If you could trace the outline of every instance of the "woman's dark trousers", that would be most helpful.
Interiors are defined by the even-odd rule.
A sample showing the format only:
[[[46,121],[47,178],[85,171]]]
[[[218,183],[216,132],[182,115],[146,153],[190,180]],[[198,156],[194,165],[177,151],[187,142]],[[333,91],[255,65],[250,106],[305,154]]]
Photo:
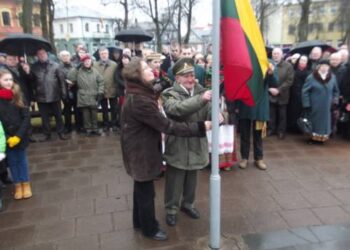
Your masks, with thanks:
[[[133,224],[134,228],[141,228],[144,235],[149,237],[153,236],[157,233],[158,229],[158,223],[155,217],[155,209],[154,202],[155,194],[154,185],[153,181],[149,181],[143,182],[134,181],[133,206]]]

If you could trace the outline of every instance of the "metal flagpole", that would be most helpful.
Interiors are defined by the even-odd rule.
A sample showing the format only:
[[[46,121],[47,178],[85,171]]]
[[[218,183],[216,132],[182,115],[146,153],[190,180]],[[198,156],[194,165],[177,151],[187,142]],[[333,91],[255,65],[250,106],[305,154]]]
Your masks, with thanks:
[[[219,104],[220,96],[219,98],[220,60],[220,5],[221,1],[217,0],[212,0],[213,12],[213,22],[212,41],[213,47],[212,82],[212,151],[211,165],[210,188],[210,241],[209,246],[213,249],[220,249],[220,239],[221,235],[220,230],[220,218],[221,196],[221,178],[219,174],[219,111]]]

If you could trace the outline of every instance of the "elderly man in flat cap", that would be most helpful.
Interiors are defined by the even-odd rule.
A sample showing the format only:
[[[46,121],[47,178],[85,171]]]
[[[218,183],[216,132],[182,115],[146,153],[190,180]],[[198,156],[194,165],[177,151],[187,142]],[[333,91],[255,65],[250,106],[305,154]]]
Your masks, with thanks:
[[[166,223],[171,226],[175,226],[177,222],[177,213],[179,209],[193,219],[197,219],[201,216],[198,211],[194,206],[197,180],[197,172],[208,165],[209,161],[208,147],[206,138],[188,138],[173,136],[167,136],[164,157],[167,163],[165,186],[165,197]],[[183,122],[193,122],[211,120],[210,106],[211,96],[211,92],[199,85],[195,78],[194,67],[194,61],[190,58],[181,58],[174,64],[173,73],[175,76],[175,81],[173,87],[166,89],[162,94],[163,106],[167,117],[176,121]]]

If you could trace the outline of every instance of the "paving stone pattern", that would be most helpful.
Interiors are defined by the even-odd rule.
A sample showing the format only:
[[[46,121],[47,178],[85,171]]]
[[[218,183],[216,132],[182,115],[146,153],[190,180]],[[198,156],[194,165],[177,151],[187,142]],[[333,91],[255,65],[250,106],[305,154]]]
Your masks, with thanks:
[[[164,177],[156,182],[156,211],[161,227],[167,231],[170,238],[165,242],[155,242],[144,237],[137,231],[133,230],[131,220],[132,210],[132,180],[123,169],[119,136],[111,133],[105,136],[88,138],[74,133],[71,140],[31,144],[28,151],[34,195],[30,200],[13,201],[12,196],[12,187],[5,190],[5,210],[0,215],[0,250],[55,250],[160,249],[204,249],[199,247],[209,234],[208,209],[209,171],[204,169],[199,175],[196,206],[201,213],[201,220],[193,220],[180,213],[177,226],[172,228],[165,225],[163,200],[164,190]],[[259,171],[251,162],[246,170],[240,170],[236,166],[232,172],[222,172],[222,233],[226,243],[224,249],[243,249],[248,246],[252,249],[305,249],[305,237],[309,237],[306,243],[314,244],[311,249],[325,249],[329,247],[349,245],[344,238],[337,238],[333,235],[349,235],[350,229],[345,225],[350,222],[350,143],[339,139],[331,140],[323,146],[306,144],[302,136],[289,136],[283,141],[272,138],[265,139],[265,159],[268,165],[268,171]],[[296,235],[303,235],[304,241]],[[326,233],[328,228],[332,233]]]

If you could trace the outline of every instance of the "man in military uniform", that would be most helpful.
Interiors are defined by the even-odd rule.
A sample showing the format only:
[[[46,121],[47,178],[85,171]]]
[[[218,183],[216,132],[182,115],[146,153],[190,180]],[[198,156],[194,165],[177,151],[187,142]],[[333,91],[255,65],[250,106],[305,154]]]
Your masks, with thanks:
[[[171,226],[176,225],[177,219],[177,213],[179,209],[195,220],[201,216],[198,211],[194,206],[197,175],[198,170],[203,168],[208,165],[209,161],[208,147],[206,138],[188,138],[173,136],[167,136],[164,157],[167,163],[165,186],[165,198],[166,220],[167,224]],[[194,61],[190,58],[181,58],[174,64],[173,71],[175,78],[174,86],[165,90],[162,94],[162,99],[165,112],[170,119],[181,122],[192,122],[210,120],[211,118],[210,111],[211,91],[208,91],[198,84],[195,78],[194,69]]]

